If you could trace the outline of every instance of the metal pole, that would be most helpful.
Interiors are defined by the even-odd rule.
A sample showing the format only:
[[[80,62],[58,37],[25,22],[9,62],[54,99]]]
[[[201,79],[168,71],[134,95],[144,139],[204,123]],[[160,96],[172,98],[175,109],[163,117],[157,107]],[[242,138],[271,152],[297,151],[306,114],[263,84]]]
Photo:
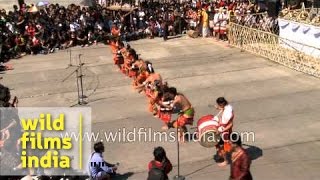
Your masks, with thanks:
[[[178,169],[178,173],[174,178],[174,180],[185,180],[185,177],[184,176],[180,176],[180,147],[179,142],[180,138],[179,134],[178,123],[179,125],[178,121],[179,117],[176,122],[177,124],[176,130],[177,136],[177,157]]]
[[[177,126],[176,130],[178,138],[177,145],[177,156],[178,160],[177,158],[178,166],[178,178],[180,175],[180,155],[179,150],[180,152],[179,146],[179,142],[180,138],[179,134],[178,130],[179,132],[178,127],[178,123],[177,121]]]
[[[72,66],[72,53],[70,48],[69,51],[69,66]]]
[[[77,68],[76,72],[77,80],[77,85],[78,99],[78,104],[81,105],[80,96],[79,82],[79,73]]]
[[[81,96],[81,104],[85,104],[86,103],[82,100],[85,98],[83,90],[83,80],[82,76],[83,78],[82,69],[83,63],[81,61],[81,55],[83,54],[79,54],[79,64],[80,76],[79,74],[80,82]]]

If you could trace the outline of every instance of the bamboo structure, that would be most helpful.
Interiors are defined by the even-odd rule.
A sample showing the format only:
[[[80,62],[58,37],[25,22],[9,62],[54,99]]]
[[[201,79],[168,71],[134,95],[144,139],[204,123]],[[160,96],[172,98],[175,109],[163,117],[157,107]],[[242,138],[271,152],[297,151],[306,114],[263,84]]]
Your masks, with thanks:
[[[282,10],[279,15],[282,18],[288,20],[297,22],[316,26],[320,26],[320,9],[314,8],[304,8],[304,4],[301,9],[292,10],[286,9]]]
[[[229,25],[228,36],[230,44],[234,46],[255,54],[266,58],[290,68],[316,77],[320,77],[320,57],[316,57],[308,55],[292,48],[286,48],[280,44],[283,43],[288,42],[288,40],[280,38],[280,37],[274,34],[256,29],[244,26],[231,22]],[[318,51],[320,50],[314,47],[314,51],[315,50]],[[313,47],[308,46],[308,48],[313,48]],[[302,46],[307,46],[306,44]]]

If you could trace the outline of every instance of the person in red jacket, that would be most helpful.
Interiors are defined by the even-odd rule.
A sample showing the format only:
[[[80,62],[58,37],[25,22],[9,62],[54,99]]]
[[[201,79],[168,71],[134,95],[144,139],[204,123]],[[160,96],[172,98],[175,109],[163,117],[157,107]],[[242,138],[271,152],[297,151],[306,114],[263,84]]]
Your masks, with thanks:
[[[172,169],[172,165],[170,161],[167,157],[164,148],[159,146],[155,148],[153,153],[154,157],[154,160],[150,161],[148,165],[148,167],[149,171],[153,169],[153,168],[157,168],[163,170],[165,174],[165,179],[168,180],[168,175],[171,171]]]

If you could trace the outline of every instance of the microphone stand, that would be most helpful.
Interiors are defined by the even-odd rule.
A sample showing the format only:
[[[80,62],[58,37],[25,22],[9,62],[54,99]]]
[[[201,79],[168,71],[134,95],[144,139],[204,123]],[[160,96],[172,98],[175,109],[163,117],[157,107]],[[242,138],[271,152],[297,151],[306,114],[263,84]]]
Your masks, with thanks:
[[[68,67],[73,66],[72,63],[72,53],[70,48],[69,51],[69,62]]]
[[[79,77],[79,68],[81,67],[78,68],[75,70],[77,79],[77,83],[75,84],[77,84],[77,88],[78,100],[78,105],[81,105],[81,99],[82,101],[80,94],[79,79],[80,76],[81,78],[81,74]]]
[[[76,82],[78,98],[78,105],[83,105],[88,103],[85,100],[84,102],[84,98],[86,98],[85,94],[84,96],[83,85],[83,77],[84,75],[82,73],[82,66],[85,64],[81,62],[81,58],[80,58],[82,54],[79,54],[79,64],[75,70],[71,73],[64,79],[63,80],[62,82],[64,82],[75,73],[76,75]]]
[[[72,51],[73,50],[69,49],[67,50],[66,51],[66,52],[69,56],[69,63],[67,67],[65,68],[67,69],[71,67],[76,66],[72,64]]]
[[[86,104],[88,103],[83,100],[83,99],[87,97],[84,95],[83,88],[83,81],[82,66],[85,64],[81,62],[81,55],[83,54],[79,54],[79,71],[80,71],[79,75],[76,76],[78,77],[77,82],[78,84],[78,78],[80,80],[80,81],[81,97],[79,97],[79,99],[78,104],[81,105]],[[78,87],[78,91],[79,93],[79,89]],[[81,102],[80,100],[81,99]]]
[[[180,144],[179,139],[180,141],[179,132],[178,123],[179,117],[177,120],[177,125],[176,129],[177,137],[178,137],[176,143],[177,141],[177,157],[178,169],[178,173],[176,176],[175,175],[173,179],[176,180],[185,180],[185,177],[181,175],[180,174]]]

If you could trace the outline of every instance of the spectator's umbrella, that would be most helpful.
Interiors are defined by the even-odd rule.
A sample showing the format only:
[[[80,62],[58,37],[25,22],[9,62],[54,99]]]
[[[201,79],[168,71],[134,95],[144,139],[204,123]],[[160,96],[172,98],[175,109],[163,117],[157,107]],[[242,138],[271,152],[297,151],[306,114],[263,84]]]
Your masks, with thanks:
[[[47,1],[41,1],[37,3],[37,6],[40,7],[49,5],[49,2]]]
[[[29,7],[28,12],[33,13],[38,12],[38,8],[35,6],[34,6],[30,8]]]

